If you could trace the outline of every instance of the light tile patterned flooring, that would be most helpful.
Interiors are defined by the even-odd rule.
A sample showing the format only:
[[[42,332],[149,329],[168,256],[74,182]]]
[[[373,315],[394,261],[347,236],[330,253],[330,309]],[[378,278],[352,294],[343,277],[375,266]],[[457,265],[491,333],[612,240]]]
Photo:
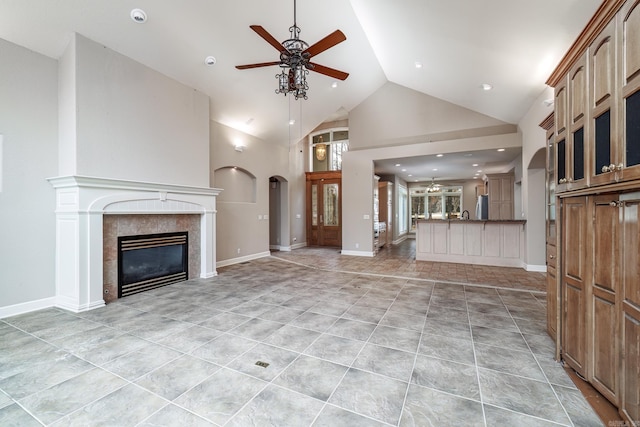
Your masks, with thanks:
[[[0,426],[60,426],[341,426],[555,426],[599,426],[603,425],[560,366],[552,360],[553,344],[545,332],[544,294],[510,289],[451,284],[389,275],[339,272],[304,265],[308,251],[301,250],[295,264],[296,251],[285,256],[289,261],[270,257],[220,269],[217,278],[187,281],[118,300],[103,308],[78,314],[52,308],[0,320]],[[344,256],[339,265],[352,272],[362,260]],[[255,365],[258,360],[270,364],[266,368]],[[323,249],[330,259],[335,250]]]

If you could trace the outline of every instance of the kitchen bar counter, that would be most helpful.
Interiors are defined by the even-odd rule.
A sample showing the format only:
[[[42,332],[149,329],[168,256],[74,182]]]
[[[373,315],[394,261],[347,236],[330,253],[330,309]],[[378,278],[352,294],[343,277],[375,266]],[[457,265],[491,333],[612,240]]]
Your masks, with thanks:
[[[416,236],[416,260],[421,261],[447,262],[509,267],[524,267],[525,229],[526,220],[464,220],[456,219],[446,220],[418,220]]]

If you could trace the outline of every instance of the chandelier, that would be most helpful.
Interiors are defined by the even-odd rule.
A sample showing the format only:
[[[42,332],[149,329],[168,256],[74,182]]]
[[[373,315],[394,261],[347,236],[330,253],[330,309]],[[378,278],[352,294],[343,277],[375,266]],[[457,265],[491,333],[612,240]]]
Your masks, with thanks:
[[[282,42],[282,46],[286,49],[280,52],[280,63],[279,65],[282,69],[281,73],[276,75],[279,82],[278,89],[274,92],[277,94],[290,94],[294,96],[297,101],[300,98],[308,100],[306,92],[309,88],[306,79],[307,74],[309,73],[308,69],[313,69],[313,65],[309,63],[310,55],[307,51],[309,44],[299,38],[301,30],[297,25],[296,18],[296,1],[294,0],[294,24],[289,28],[290,38]]]

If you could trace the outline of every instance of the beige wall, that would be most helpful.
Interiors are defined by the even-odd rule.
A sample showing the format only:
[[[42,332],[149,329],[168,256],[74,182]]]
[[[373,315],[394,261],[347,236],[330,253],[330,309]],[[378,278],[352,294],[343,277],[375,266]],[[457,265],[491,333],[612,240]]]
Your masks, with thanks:
[[[522,186],[522,210],[527,220],[526,235],[525,263],[530,266],[537,266],[537,269],[546,271],[545,264],[546,260],[545,231],[545,178],[544,169],[528,169],[532,159],[540,149],[544,149],[546,145],[546,133],[539,125],[547,116],[553,112],[553,105],[547,106],[543,101],[554,98],[552,88],[546,88],[534,102],[528,112],[518,124],[519,130],[522,136],[523,146],[522,163],[523,167]]]
[[[267,143],[259,139],[211,120],[210,125],[210,186],[224,189],[217,203],[217,232],[216,247],[218,264],[223,266],[244,260],[269,255],[269,243],[270,221],[278,219],[270,217],[270,194],[269,177],[274,176],[282,177],[284,181],[289,181],[289,149],[280,145]],[[228,174],[222,186],[216,181],[216,171],[235,167],[239,169],[238,182],[234,182]],[[246,198],[242,200],[232,197],[225,197],[223,192],[237,193],[238,189],[243,194],[255,193],[255,198]],[[253,177],[254,188],[249,191],[245,188],[249,181],[248,176]],[[285,226],[282,240],[287,243],[289,227]],[[235,151],[236,142],[244,146],[243,152]],[[285,199],[289,198],[288,194],[284,194]],[[243,188],[233,188],[240,185]]]
[[[71,138],[61,140],[62,156],[75,151],[75,161],[63,161],[59,175],[83,175],[132,180],[200,186],[208,186],[209,174],[209,97],[108,48],[76,34],[61,63],[75,62],[75,66],[61,66],[61,81],[70,94],[63,92],[61,98],[70,105],[61,102],[61,138]]]
[[[349,113],[350,145],[353,150],[394,145],[403,145],[422,142],[457,139],[503,133],[511,133],[516,131],[515,126],[434,97],[388,82]]]

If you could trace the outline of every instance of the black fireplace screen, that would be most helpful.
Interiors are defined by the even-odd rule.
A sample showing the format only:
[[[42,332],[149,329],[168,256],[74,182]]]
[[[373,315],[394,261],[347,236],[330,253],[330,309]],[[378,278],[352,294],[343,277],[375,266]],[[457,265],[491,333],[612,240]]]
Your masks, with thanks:
[[[118,237],[118,298],[178,282],[188,279],[188,232],[177,232],[169,233]]]

